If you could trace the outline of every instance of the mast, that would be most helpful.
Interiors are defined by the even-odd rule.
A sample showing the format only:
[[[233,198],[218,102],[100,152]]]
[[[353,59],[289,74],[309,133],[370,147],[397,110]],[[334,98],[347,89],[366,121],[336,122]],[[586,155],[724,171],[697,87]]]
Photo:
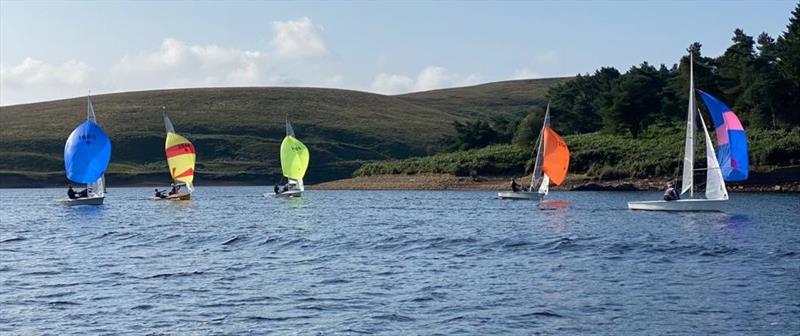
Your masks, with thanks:
[[[693,78],[693,54],[690,49],[690,78],[689,101],[687,115],[687,119],[685,145],[683,165],[682,183],[681,194],[689,192],[690,197],[693,197],[693,174],[694,152],[694,138],[695,128],[694,119],[696,111],[695,100],[695,92]]]
[[[538,140],[537,152],[532,175],[530,190],[534,190],[539,182],[542,174],[543,154],[543,145],[544,129],[550,126],[549,107],[549,103],[548,103],[542,127]]]

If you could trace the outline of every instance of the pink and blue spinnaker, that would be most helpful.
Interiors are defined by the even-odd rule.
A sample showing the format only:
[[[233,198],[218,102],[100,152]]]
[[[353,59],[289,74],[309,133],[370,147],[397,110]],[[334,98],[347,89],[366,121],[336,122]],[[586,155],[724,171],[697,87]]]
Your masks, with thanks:
[[[717,144],[717,156],[723,177],[725,181],[742,181],[748,178],[749,170],[748,145],[745,132],[741,123],[733,111],[721,101],[705,92],[698,90],[703,100],[711,115],[716,132]]]

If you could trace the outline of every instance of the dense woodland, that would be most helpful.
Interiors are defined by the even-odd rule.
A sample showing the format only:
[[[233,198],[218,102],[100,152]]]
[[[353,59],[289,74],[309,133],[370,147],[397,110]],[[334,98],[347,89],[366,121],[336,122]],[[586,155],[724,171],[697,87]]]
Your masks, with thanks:
[[[591,74],[578,75],[575,79],[551,88],[547,96],[551,105],[552,125],[561,134],[580,134],[600,131],[608,134],[638,137],[649,128],[669,127],[685,120],[689,91],[689,51],[694,56],[695,87],[721,99],[739,116],[746,129],[759,129],[770,130],[789,129],[800,126],[800,2],[793,11],[786,30],[776,39],[763,32],[755,38],[740,29],[734,30],[731,45],[720,57],[707,57],[702,54],[702,45],[698,42],[691,44],[678,64],[654,66],[646,62],[622,72],[612,67],[603,67]],[[534,142],[541,126],[544,110],[539,107],[521,119],[498,118],[455,123],[456,134],[448,139],[452,150],[463,150],[504,143],[527,144]],[[705,108],[702,103],[697,103],[701,110]]]

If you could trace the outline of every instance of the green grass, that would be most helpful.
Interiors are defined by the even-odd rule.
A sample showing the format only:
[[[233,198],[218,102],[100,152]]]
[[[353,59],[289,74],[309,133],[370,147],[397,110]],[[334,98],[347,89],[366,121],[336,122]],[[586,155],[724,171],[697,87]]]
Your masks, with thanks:
[[[298,136],[311,150],[311,162],[307,180],[311,183],[346,177],[364,163],[378,160],[399,159],[436,153],[442,150],[441,138],[454,132],[452,123],[490,116],[518,117],[527,114],[533,106],[542,104],[547,88],[566,80],[562,78],[500,82],[467,87],[392,96],[345,90],[309,88],[219,88],[146,91],[93,96],[98,120],[112,140],[112,164],[109,171],[119,173],[167,173],[163,150],[164,132],[161,106],[165,107],[178,132],[192,140],[198,152],[198,176],[228,176],[251,173],[255,176],[278,176],[278,148],[284,133],[284,117],[289,115]],[[0,163],[0,170],[24,174],[58,174],[63,171],[63,145],[72,129],[86,118],[86,98],[79,98],[22,105],[0,107],[0,153],[4,158]]]
[[[680,172],[683,154],[684,129],[678,126],[649,129],[638,138],[598,133],[564,136],[571,153],[570,173],[600,179],[660,177],[677,177]],[[367,163],[355,172],[355,177],[382,174],[444,173],[458,175],[521,175],[531,168],[534,146],[495,145],[480,149],[440,154],[424,157]],[[765,130],[748,130],[748,136],[752,171],[768,171],[774,168],[800,164],[800,127],[792,130],[769,131]],[[698,140],[696,156],[697,168],[705,165],[703,142]]]

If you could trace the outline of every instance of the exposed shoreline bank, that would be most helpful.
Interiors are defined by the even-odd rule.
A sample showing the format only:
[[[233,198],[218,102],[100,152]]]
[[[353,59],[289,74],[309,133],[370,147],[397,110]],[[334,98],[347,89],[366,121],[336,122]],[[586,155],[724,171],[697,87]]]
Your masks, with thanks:
[[[362,176],[312,185],[308,189],[325,190],[493,190],[509,190],[512,176],[486,176],[462,177],[446,174],[392,174],[386,175]],[[575,191],[655,191],[664,190],[666,179],[624,179],[603,181],[578,177],[570,177],[561,186],[551,186],[550,190]],[[759,192],[800,192],[800,179],[793,181],[781,181],[777,183],[728,183],[728,191]],[[517,177],[517,184],[528,185],[531,176]]]

